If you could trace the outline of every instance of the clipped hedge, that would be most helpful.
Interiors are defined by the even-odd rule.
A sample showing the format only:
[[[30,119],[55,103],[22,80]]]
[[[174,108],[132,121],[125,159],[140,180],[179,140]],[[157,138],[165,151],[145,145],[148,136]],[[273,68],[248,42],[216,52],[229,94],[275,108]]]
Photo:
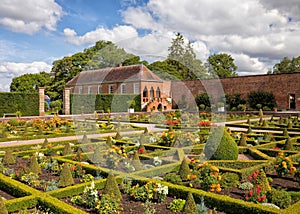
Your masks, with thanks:
[[[0,92],[0,104],[1,102],[0,109],[0,117],[1,117],[6,113],[14,113],[21,110],[22,116],[34,116],[39,115],[39,97],[38,93],[29,93],[9,92]]]
[[[32,195],[33,196],[28,196],[20,198],[10,199],[12,200],[7,200],[4,202],[7,209],[9,213],[20,211],[25,209],[29,209],[37,206],[38,202],[38,201],[37,197]]]
[[[71,106],[71,113],[73,114],[88,113],[92,113],[98,110],[102,110],[107,113],[109,109],[110,112],[127,112],[129,105],[128,103],[134,101],[135,103],[135,108],[134,106],[135,111],[141,111],[141,95],[131,94],[76,94],[71,94],[71,102],[70,100]]]

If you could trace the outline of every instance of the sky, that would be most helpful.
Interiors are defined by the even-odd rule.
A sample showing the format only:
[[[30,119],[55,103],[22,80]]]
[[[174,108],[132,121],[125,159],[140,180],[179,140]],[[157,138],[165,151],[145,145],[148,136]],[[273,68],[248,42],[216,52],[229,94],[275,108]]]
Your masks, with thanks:
[[[269,70],[285,56],[291,58],[300,56],[300,0],[249,0],[245,1],[235,0],[98,0],[1,0],[0,9],[0,91],[8,91],[12,78],[28,73],[37,73],[43,71],[50,72],[54,61],[81,51],[94,45],[96,41],[102,40],[111,41],[123,48],[128,52],[138,55],[143,59],[152,61],[165,59],[168,54],[168,48],[176,33],[180,32],[187,41],[191,41],[192,45],[199,59],[204,63],[211,54],[225,53],[229,54],[234,58],[234,62],[238,67],[237,74],[242,75],[250,75],[265,74]]]

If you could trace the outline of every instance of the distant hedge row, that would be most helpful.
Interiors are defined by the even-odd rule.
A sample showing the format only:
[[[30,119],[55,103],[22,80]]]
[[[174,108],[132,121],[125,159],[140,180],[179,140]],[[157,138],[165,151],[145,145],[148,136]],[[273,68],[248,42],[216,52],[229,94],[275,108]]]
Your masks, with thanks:
[[[39,97],[38,93],[29,93],[9,92],[0,92],[0,116],[2,117],[4,113],[14,113],[18,111],[22,112],[22,116],[32,116],[39,115]]]
[[[91,94],[86,95],[84,94],[71,94],[71,98],[70,102],[71,108],[71,114],[90,113],[92,113],[97,110],[102,110],[105,112],[127,112],[128,108],[129,108],[130,104],[135,104],[134,107],[135,111],[141,111],[141,97],[140,95],[132,94]]]

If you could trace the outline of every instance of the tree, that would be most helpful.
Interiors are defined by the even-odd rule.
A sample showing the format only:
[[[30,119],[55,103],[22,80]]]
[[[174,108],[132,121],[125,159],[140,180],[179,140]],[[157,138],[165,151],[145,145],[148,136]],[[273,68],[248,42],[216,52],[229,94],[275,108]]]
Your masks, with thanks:
[[[195,79],[207,77],[205,68],[202,63],[200,59],[196,59],[196,55],[193,49],[192,45],[190,41],[186,44],[185,45],[184,37],[179,33],[177,33],[175,38],[172,41],[171,45],[168,49],[169,53],[168,56],[168,60],[167,62],[171,64],[180,75],[181,76],[175,75],[175,76],[182,80],[193,80]]]
[[[298,56],[298,57],[290,59],[288,57],[284,57],[281,61],[273,66],[273,74],[290,73],[300,72],[300,56]]]
[[[13,78],[10,87],[10,91],[12,92],[16,92],[33,93],[37,92],[37,88],[40,87],[44,87],[49,85],[51,81],[49,73],[42,71],[44,72],[42,72],[35,74],[26,74]]]
[[[231,77],[238,76],[238,74],[234,71],[236,71],[238,67],[234,64],[234,60],[231,56],[231,55],[223,53],[219,53],[221,54],[214,54],[210,56],[209,55],[208,61],[206,65],[211,76],[216,77],[224,78],[225,77]]]

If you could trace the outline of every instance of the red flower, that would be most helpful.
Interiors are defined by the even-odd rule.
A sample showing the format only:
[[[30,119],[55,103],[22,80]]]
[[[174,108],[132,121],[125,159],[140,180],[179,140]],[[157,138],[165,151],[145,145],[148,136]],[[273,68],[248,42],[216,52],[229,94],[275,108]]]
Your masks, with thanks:
[[[249,196],[252,197],[253,195],[253,193],[252,188],[249,192]]]

